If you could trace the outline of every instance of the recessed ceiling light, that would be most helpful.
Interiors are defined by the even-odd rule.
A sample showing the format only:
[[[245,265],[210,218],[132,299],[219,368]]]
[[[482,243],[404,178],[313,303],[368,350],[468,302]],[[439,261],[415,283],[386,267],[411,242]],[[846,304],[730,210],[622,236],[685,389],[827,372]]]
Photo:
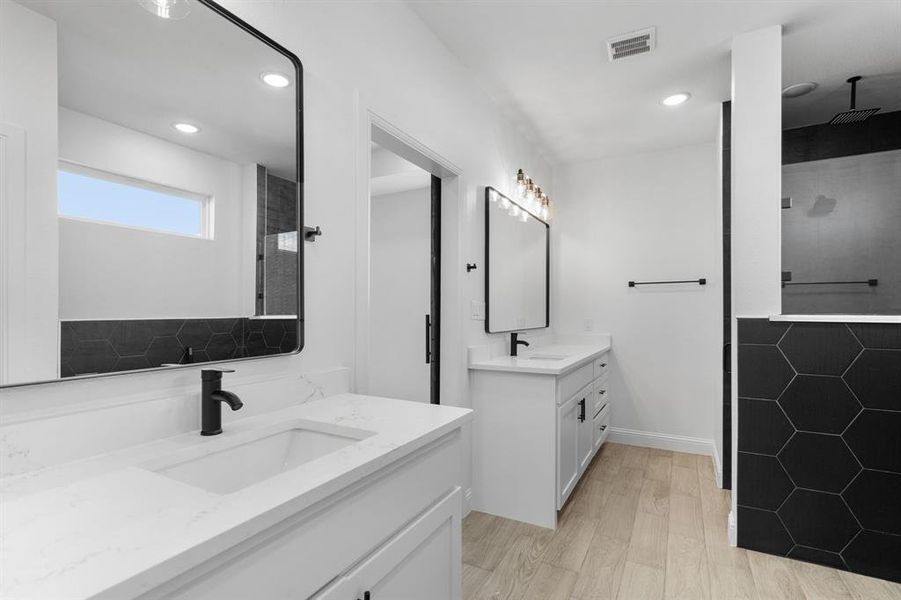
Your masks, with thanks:
[[[687,101],[691,96],[688,92],[684,92],[671,95],[663,99],[662,103],[667,106],[676,106],[681,104]]]
[[[281,73],[269,72],[262,74],[261,77],[264,82],[269,85],[276,88],[283,88],[289,86],[291,82],[289,78]]]
[[[818,84],[814,82],[802,82],[785,87],[782,91],[782,96],[785,98],[794,98],[808,94],[817,88]]]
[[[172,126],[179,131],[186,134],[193,134],[199,132],[200,128],[192,124],[188,123],[176,123]]]

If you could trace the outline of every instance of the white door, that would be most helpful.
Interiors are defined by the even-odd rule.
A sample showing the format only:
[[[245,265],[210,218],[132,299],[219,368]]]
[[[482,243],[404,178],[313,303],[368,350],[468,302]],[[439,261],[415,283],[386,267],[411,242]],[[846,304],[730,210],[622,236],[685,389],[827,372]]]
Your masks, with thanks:
[[[375,551],[358,566],[317,596],[317,600],[462,600],[461,567],[462,563],[461,536],[462,495],[459,487],[453,492],[384,545]]]
[[[572,398],[558,408],[557,465],[557,509],[561,508],[577,482],[579,471],[578,447],[579,433],[579,416],[581,408],[579,402],[582,397],[578,396]]]

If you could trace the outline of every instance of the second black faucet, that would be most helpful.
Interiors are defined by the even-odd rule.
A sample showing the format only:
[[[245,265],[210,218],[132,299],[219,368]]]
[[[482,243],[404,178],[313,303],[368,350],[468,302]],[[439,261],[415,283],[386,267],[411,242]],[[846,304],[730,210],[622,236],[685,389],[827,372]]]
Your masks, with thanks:
[[[518,332],[511,332],[511,342],[510,355],[514,357],[518,355],[518,346],[521,345],[528,347],[529,345],[528,341],[518,339]]]

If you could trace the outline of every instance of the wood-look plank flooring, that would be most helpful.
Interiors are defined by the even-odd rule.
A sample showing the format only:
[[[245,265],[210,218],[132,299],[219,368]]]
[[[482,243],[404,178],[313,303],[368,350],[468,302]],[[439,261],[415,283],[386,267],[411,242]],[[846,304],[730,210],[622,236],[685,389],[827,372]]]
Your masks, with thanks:
[[[727,541],[727,521],[730,504],[729,492],[716,487],[711,459],[707,457],[607,443],[601,449],[564,508],[555,531],[473,511],[463,523],[463,584],[465,600],[656,600],[660,599],[711,600],[827,600],[901,600],[901,585],[807,563],[730,547]]]

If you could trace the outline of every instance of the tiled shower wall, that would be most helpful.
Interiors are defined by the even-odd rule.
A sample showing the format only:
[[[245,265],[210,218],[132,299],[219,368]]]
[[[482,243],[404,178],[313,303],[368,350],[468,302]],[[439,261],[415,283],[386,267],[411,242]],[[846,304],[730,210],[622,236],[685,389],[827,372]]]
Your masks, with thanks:
[[[823,564],[901,582],[901,336],[901,324],[823,323],[777,323],[764,319],[738,319],[738,544],[746,548]]]
[[[275,315],[295,314],[297,308],[298,255],[296,245],[301,242],[297,230],[297,215],[298,203],[296,182],[272,175],[263,166],[257,165],[257,241],[258,250],[257,273],[257,295],[256,314]],[[284,243],[289,240],[281,239],[287,236],[293,236],[293,249]]]
[[[208,319],[161,319],[62,321],[60,325],[60,355],[61,377],[151,368],[172,363],[180,364],[197,363],[291,352],[297,348],[297,319],[256,319],[243,317]]]

